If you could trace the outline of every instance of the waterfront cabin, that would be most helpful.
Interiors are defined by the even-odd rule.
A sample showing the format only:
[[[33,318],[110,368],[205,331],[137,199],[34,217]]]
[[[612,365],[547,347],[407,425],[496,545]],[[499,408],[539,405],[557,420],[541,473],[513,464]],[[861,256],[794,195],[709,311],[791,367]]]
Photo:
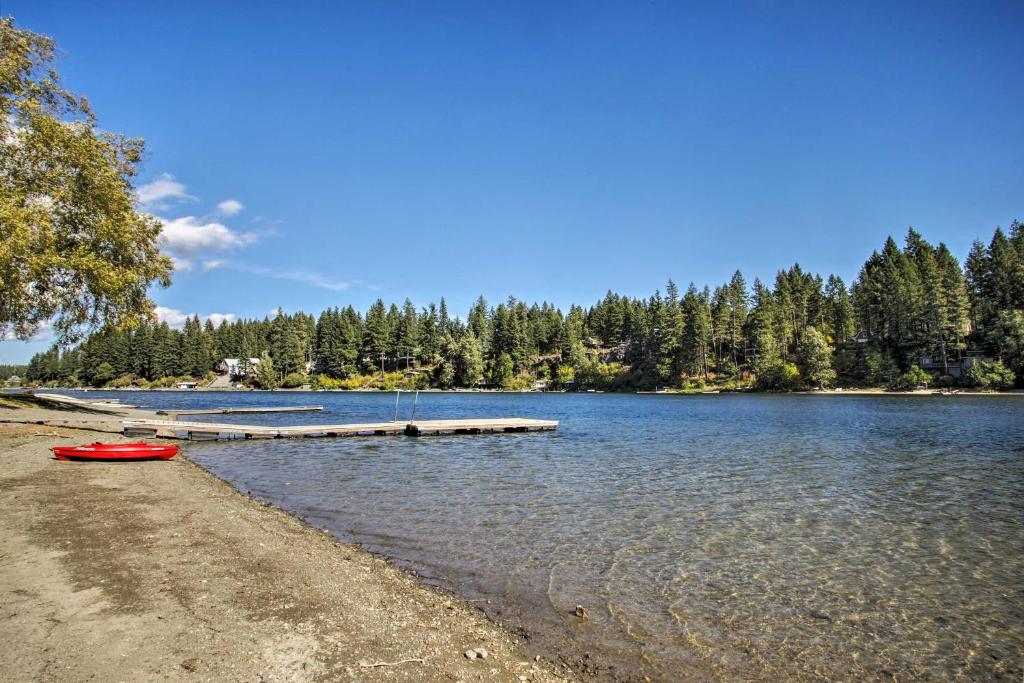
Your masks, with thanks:
[[[964,358],[949,358],[944,362],[942,358],[935,358],[931,356],[923,356],[919,358],[919,366],[926,371],[945,373],[948,369],[948,374],[955,378],[961,378],[974,364],[991,364],[995,359],[976,351],[969,351]]]
[[[224,358],[217,364],[216,369],[218,373],[228,375],[230,379],[234,379],[247,377],[255,375],[256,369],[260,362],[260,358],[246,358],[242,359],[234,358]]]

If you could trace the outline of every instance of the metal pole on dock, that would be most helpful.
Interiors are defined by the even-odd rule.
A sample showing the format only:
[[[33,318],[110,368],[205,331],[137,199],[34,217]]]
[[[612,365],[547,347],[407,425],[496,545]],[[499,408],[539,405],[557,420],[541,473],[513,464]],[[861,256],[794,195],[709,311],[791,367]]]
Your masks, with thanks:
[[[418,400],[418,396],[419,390],[417,389],[414,395],[414,401],[411,418],[410,417],[410,422],[414,422],[415,420],[416,408]]]
[[[400,390],[396,390],[396,400],[394,412],[394,417],[393,422],[397,422],[399,405]]]

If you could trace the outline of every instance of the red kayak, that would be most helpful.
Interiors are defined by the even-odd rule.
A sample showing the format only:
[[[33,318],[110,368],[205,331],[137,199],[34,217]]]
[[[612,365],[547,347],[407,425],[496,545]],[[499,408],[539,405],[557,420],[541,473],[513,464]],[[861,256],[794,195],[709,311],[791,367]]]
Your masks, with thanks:
[[[174,457],[178,452],[178,446],[140,443],[106,444],[94,443],[89,445],[75,446],[56,446],[51,449],[58,460],[115,461],[168,460]]]

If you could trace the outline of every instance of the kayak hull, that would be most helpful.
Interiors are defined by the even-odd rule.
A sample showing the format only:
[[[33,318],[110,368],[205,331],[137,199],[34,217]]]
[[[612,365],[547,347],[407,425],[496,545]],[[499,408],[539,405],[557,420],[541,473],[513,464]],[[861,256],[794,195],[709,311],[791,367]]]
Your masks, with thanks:
[[[178,452],[178,447],[171,445],[160,445],[140,443],[116,444],[107,444],[95,443],[90,445],[76,446],[56,446],[51,449],[56,459],[67,461],[125,461],[168,460],[174,457]]]

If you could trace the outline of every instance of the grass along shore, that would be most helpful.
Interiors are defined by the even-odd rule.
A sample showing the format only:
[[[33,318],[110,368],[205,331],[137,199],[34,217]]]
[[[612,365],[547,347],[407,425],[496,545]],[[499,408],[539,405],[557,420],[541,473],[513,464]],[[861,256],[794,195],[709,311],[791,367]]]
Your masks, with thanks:
[[[180,455],[170,462],[112,463],[66,463],[51,458],[50,446],[96,440],[120,442],[120,419],[147,411],[108,409],[97,411],[0,394],[0,506],[0,582],[5,618],[0,621],[0,676],[5,680],[352,680],[461,680],[554,681],[574,678],[568,667],[535,660],[523,641],[459,599],[429,587],[390,564],[307,525],[282,511],[250,499]],[[486,649],[487,658],[465,656],[473,649]]]

